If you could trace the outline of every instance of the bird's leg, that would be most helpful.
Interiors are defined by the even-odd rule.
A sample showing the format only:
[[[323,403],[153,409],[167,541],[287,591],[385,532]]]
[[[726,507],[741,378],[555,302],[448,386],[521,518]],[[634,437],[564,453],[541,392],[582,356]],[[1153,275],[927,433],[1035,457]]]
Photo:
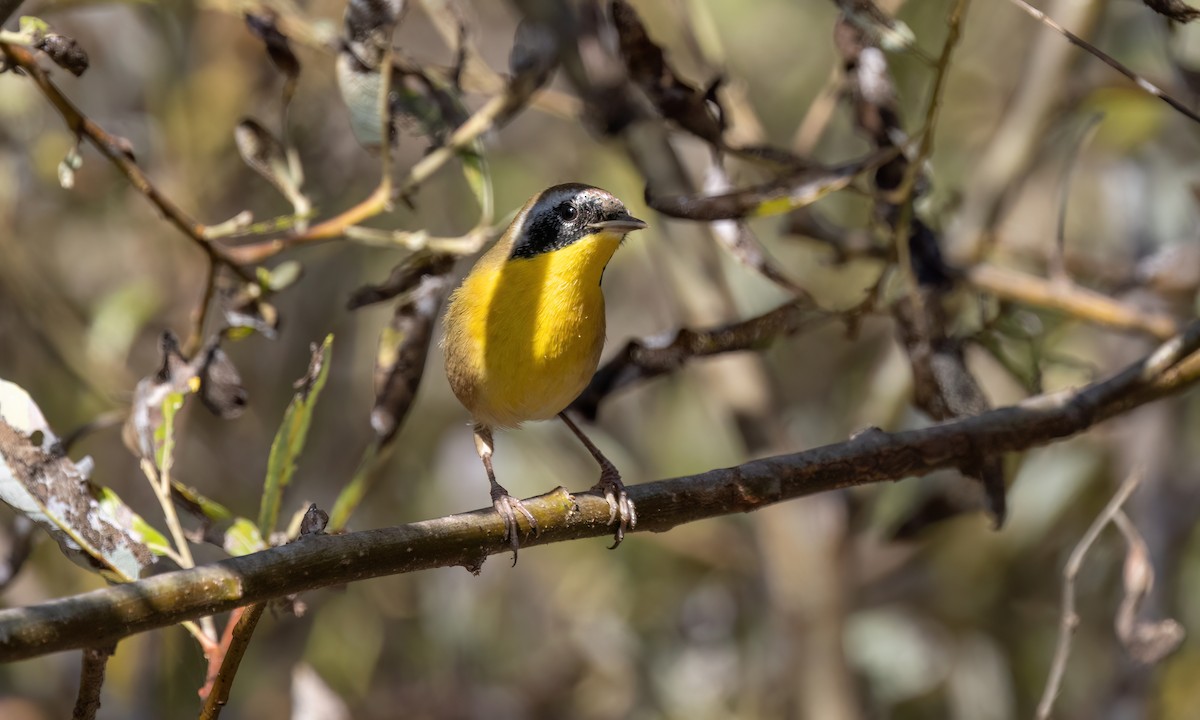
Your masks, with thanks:
[[[527,520],[533,533],[538,534],[538,526],[535,518],[519,499],[508,494],[507,490],[497,482],[492,464],[493,444],[493,435],[490,427],[478,423],[474,428],[474,439],[477,452],[483,463],[490,483],[490,491],[494,508],[504,521],[505,533],[504,539],[509,541],[514,554],[513,565],[517,562],[519,543],[518,533],[519,529],[515,511],[519,511]]]
[[[610,549],[616,548],[622,541],[626,530],[631,530],[636,527],[637,517],[634,503],[629,498],[617,468],[563,411],[558,415],[571,431],[578,437],[601,467],[601,475],[599,481],[591,490],[602,492],[611,509],[608,524],[617,523],[613,544]]]

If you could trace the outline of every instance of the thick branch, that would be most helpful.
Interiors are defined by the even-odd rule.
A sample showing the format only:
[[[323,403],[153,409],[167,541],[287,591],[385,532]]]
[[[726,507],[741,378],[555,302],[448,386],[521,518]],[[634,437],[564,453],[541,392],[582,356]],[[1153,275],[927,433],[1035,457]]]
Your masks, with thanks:
[[[905,478],[957,466],[980,456],[1027,449],[1075,434],[1147,402],[1180,392],[1200,379],[1200,321],[1147,357],[1108,379],[1077,390],[1034,397],[1017,405],[928,428],[892,433],[872,429],[844,442],[793,454],[753,461],[736,467],[629,487],[629,496],[639,507],[639,531],[663,532],[686,522],[755,510],[774,503],[826,491]],[[128,635],[307,590],[420,569],[459,565],[477,570],[488,555],[509,552],[499,515],[488,509],[395,527],[336,535],[309,536],[282,547],[33,606],[0,611],[0,663],[58,651],[113,642]],[[526,502],[538,521],[542,534],[522,540],[525,547],[610,534],[608,503],[593,494],[572,497],[560,489]]]

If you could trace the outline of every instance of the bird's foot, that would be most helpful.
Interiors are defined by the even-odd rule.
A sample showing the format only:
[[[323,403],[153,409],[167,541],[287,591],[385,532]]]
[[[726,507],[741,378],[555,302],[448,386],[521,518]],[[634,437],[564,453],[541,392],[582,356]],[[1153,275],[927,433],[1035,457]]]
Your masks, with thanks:
[[[491,496],[493,501],[493,507],[503,520],[505,528],[504,539],[508,540],[513,552],[513,567],[517,562],[519,546],[519,526],[516,513],[518,511],[525,517],[530,527],[531,532],[536,536],[539,532],[538,525],[533,515],[518,498],[511,496],[500,484],[492,484]]]
[[[619,473],[614,466],[608,465],[603,467],[600,479],[591,491],[602,493],[610,508],[609,525],[617,524],[614,536],[614,544],[608,549],[615,549],[623,540],[625,532],[636,527],[637,518],[635,505],[627,494]]]

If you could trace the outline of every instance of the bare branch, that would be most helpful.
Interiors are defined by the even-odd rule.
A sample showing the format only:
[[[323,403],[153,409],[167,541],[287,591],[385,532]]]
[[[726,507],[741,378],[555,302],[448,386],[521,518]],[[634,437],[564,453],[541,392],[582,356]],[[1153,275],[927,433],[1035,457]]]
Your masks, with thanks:
[[[72,716],[73,720],[94,720],[101,705],[100,699],[106,672],[106,664],[115,651],[115,644],[102,647],[90,647],[83,650],[79,689]]]
[[[1200,115],[1166,92],[1092,44],[1071,32],[1041,11],[1033,7],[1023,0],[1010,0],[1020,9],[1062,35],[1073,44],[1091,54],[1133,82],[1140,88],[1163,101],[1192,121],[1200,123]]]
[[[254,281],[254,276],[231,258],[223,248],[210,240],[206,234],[206,226],[194,219],[157,189],[133,159],[127,141],[109,134],[86,116],[63,94],[36,62],[35,56],[25,48],[0,42],[0,54],[27,74],[56,109],[72,131],[79,137],[85,138],[125,176],[132,186],[158,208],[169,221],[207,254],[211,261],[226,266],[246,281]]]
[[[1200,380],[1200,321],[1150,355],[1108,379],[1075,390],[1033,397],[1019,404],[924,429],[887,433],[877,430],[860,433],[848,441],[801,452],[753,461],[736,467],[629,487],[629,496],[639,507],[639,531],[663,532],[683,523],[741,512],[816,493],[922,475],[939,469],[956,467],[974,457],[1028,449],[1068,437],[1147,402],[1178,393]],[[435,567],[462,566],[477,571],[488,555],[508,552],[502,519],[490,508],[407,525],[345,534],[306,536],[286,546],[29,607],[0,611],[0,663],[107,642],[132,634],[310,589]],[[525,547],[610,534],[608,504],[596,494],[571,495],[561,488],[525,502],[538,521],[541,535],[523,539]]]
[[[979,264],[966,271],[966,280],[976,288],[1000,298],[1036,307],[1059,311],[1078,319],[1119,330],[1143,333],[1161,340],[1172,337],[1179,329],[1179,325],[1171,316],[1158,312],[1144,311],[1073,283],[1054,282],[991,264]]]
[[[597,372],[583,392],[572,404],[571,408],[589,419],[595,419],[599,405],[607,396],[629,385],[677,370],[693,358],[762,348],[778,338],[790,336],[833,316],[817,310],[807,298],[797,298],[759,316],[715,328],[694,330],[682,327],[674,335],[632,340]]]
[[[201,692],[204,697],[204,705],[199,716],[200,720],[216,720],[227,703],[232,684],[255,629],[265,608],[265,603],[258,603],[253,605],[235,610],[229,620],[225,635],[222,639],[220,651],[221,662],[215,675],[209,678],[209,682]]]

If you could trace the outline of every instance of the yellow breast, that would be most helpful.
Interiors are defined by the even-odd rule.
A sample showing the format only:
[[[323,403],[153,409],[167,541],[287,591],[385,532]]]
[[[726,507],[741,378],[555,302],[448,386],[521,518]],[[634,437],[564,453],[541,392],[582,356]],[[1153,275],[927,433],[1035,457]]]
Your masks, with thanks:
[[[446,315],[444,344],[447,374],[454,393],[479,423],[497,427],[514,427],[527,420],[551,419],[579,395],[597,368],[605,338],[605,313],[600,281],[605,266],[621,242],[619,234],[599,233],[581,239],[564,248],[526,258],[508,259],[509,249],[502,243],[483,256],[453,295]]]

